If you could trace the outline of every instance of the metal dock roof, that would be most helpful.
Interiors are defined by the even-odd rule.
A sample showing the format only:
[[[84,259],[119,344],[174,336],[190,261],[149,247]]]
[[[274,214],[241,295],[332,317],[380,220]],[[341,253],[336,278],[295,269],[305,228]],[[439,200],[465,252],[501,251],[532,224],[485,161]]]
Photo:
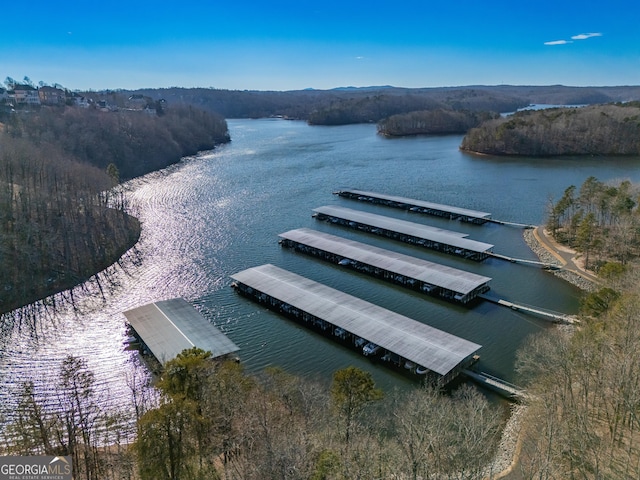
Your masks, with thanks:
[[[234,343],[182,298],[156,302],[123,312],[129,323],[158,360],[163,364],[174,358],[185,349],[197,347],[205,351],[210,351],[214,358],[240,350]]]
[[[305,228],[287,231],[278,236],[353,260],[412,278],[462,294],[467,294],[488,283],[492,278],[479,275],[377,247],[325,233]]]
[[[394,218],[342,207],[334,206],[323,206],[313,210],[314,212],[387,230],[440,243],[467,250],[481,253],[489,251],[493,249],[494,245],[467,239],[468,234],[460,233]]]
[[[436,373],[444,376],[477,351],[481,346],[365,301],[270,264],[248,269],[231,276],[234,280],[295,307],[378,345]]]
[[[365,191],[354,189],[348,189],[335,192],[339,195],[343,193],[348,193],[365,197],[370,197],[378,199],[387,200],[398,203],[451,213],[457,215],[458,215],[481,219],[488,219],[491,217],[491,213],[457,207],[414,199],[398,196],[389,195],[381,193]]]

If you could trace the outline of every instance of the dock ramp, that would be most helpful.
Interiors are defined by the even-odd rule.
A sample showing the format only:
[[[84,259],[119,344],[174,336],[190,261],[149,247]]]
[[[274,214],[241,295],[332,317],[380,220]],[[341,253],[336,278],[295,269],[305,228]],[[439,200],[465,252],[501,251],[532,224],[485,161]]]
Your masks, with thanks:
[[[510,400],[516,400],[525,398],[526,394],[524,390],[513,384],[484,372],[479,372],[466,369],[461,372],[470,379],[474,381],[481,386],[491,390]]]
[[[572,324],[579,322],[576,316],[563,313],[540,307],[528,305],[523,303],[517,303],[489,295],[485,294],[480,294],[478,297],[493,303],[512,309],[512,310],[535,315],[551,320],[557,323]]]

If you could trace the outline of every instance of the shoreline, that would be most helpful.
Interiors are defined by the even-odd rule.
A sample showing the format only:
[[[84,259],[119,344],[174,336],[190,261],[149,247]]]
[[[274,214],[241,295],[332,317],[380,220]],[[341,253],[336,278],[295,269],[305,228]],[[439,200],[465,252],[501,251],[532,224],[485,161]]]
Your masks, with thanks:
[[[560,257],[558,251],[554,251],[540,241],[536,233],[537,229],[525,229],[523,233],[524,241],[542,262],[564,266],[565,262]],[[554,275],[570,283],[580,289],[586,292],[594,292],[598,287],[597,283],[573,271],[563,269],[551,271]],[[576,251],[571,250],[566,247],[562,247],[565,252],[570,252],[573,256],[578,255]],[[547,236],[546,239],[549,243],[556,243]]]
[[[141,237],[142,227],[138,218],[128,214],[127,213],[128,221],[132,223],[127,240],[120,244],[114,246],[115,253],[112,257],[104,259],[104,262],[95,268],[88,268],[80,272],[66,272],[65,277],[52,288],[41,288],[36,290],[31,296],[20,301],[8,302],[0,308],[0,317],[7,315],[11,315],[13,312],[27,310],[30,306],[39,304],[46,303],[47,299],[57,296],[66,292],[70,292],[97,277],[117,263],[119,263],[124,256],[137,245]]]
[[[526,404],[517,404],[512,407],[511,413],[503,429],[499,446],[493,461],[489,465],[489,474],[485,478],[501,479],[509,476],[518,464],[522,441],[523,418],[527,409]],[[542,262],[564,266],[565,262],[557,251],[550,248],[556,244],[550,238],[545,235],[546,245],[536,234],[537,229],[524,229],[523,236],[525,242]],[[581,290],[587,292],[597,289],[597,284],[574,272],[567,270],[558,270],[551,272],[556,276],[572,284]],[[565,247],[562,247],[565,252],[574,256],[578,253]]]

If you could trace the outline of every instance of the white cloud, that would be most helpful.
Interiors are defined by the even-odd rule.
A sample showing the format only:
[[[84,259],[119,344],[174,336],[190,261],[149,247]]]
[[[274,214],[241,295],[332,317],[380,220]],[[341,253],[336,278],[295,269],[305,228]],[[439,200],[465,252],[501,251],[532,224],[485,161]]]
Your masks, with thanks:
[[[585,33],[572,36],[570,40],[560,40],[544,42],[544,45],[562,45],[569,44],[573,43],[573,40],[585,40],[594,37],[599,37],[604,35],[601,33]]]
[[[585,33],[587,34],[581,34],[570,37],[573,39],[571,40],[583,40],[594,37],[598,37],[602,36],[602,33]]]
[[[558,40],[554,41],[544,42],[544,45],[562,45],[566,44],[573,43],[572,41],[562,40]]]

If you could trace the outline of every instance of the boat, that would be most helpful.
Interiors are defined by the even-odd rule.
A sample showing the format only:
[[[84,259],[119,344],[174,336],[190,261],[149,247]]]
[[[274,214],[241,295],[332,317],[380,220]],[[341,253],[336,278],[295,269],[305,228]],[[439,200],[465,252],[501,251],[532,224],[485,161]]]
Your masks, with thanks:
[[[372,342],[368,342],[363,348],[363,354],[366,356],[370,356],[374,355],[379,351],[380,347]]]

